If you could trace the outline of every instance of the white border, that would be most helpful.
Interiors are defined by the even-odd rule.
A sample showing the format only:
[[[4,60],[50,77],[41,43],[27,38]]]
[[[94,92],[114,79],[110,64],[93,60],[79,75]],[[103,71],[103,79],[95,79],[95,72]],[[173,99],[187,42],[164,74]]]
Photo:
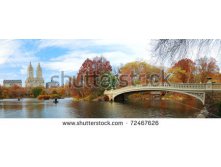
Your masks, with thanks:
[[[28,167],[51,166],[56,167],[75,166],[79,167],[84,166],[108,167],[119,166],[137,166],[141,167],[154,166],[168,166],[172,167],[203,166],[220,167],[220,145],[221,137],[219,132],[221,123],[220,119],[160,119],[160,127],[111,127],[107,128],[101,127],[88,127],[84,128],[74,127],[64,127],[60,125],[60,119],[0,119],[0,166],[7,167]],[[208,1],[202,0],[187,0],[183,1],[173,0],[153,0],[149,1],[145,0],[129,0],[125,1],[121,0],[113,0],[109,1],[101,0],[40,0],[36,1],[32,0],[10,0],[4,1],[0,0],[0,39],[20,39],[29,38],[48,39],[52,38],[63,39],[130,39],[139,38],[143,39],[160,38],[221,38],[220,9],[220,5],[218,0],[212,0]]]

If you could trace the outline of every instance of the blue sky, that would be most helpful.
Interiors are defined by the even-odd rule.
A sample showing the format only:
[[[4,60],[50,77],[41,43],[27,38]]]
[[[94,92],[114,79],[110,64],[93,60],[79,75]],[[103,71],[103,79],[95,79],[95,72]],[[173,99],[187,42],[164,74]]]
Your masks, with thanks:
[[[83,62],[87,58],[92,58],[98,56],[103,56],[109,60],[112,66],[118,66],[125,63],[136,60],[141,59],[147,61],[151,61],[150,48],[150,40],[93,40],[89,39],[73,40],[63,40],[51,39],[47,40],[29,39],[23,39],[18,40],[0,40],[0,83],[1,85],[3,80],[14,79],[21,79],[24,85],[25,80],[27,75],[27,67],[30,61],[35,69],[39,61],[43,69],[43,76],[46,82],[50,81],[51,76],[56,75],[60,75],[60,71],[65,71],[65,74],[70,75],[75,75]]]

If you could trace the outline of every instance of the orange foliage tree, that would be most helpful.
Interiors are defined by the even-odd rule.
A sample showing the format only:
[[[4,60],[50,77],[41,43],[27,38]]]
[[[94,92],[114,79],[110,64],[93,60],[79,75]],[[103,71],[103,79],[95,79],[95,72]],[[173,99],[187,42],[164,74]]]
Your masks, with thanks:
[[[0,100],[2,98],[3,90],[2,86],[0,84]]]
[[[196,69],[195,63],[190,59],[185,58],[180,60],[171,67],[168,71],[168,72],[173,74],[170,79],[171,82],[182,83],[189,83],[194,82],[194,76]]]
[[[219,72],[219,68],[215,59],[211,57],[210,58],[206,57],[202,57],[204,58],[200,58],[196,60],[197,70],[197,72],[196,77],[198,82],[205,83],[208,81],[208,77],[212,77],[211,78],[219,80],[218,78],[220,77]]]
[[[135,61],[133,62],[128,63],[121,67],[119,71],[120,71],[119,77],[120,79],[121,77],[119,86],[125,86],[135,84],[140,84],[144,85],[147,84],[148,80],[148,76],[154,73],[160,74],[160,68],[153,66],[143,61]],[[122,80],[127,81],[128,84],[126,85],[122,82],[124,81]],[[133,77],[130,76],[133,75]]]
[[[1,87],[0,90],[1,88],[0,93],[1,91],[0,95],[0,98],[19,98],[26,97],[27,93],[26,89],[17,85],[13,85],[12,87]]]

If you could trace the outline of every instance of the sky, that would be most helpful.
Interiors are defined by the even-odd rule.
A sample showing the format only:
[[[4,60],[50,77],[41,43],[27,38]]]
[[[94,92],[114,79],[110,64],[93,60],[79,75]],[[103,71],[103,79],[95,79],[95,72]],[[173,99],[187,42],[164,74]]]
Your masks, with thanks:
[[[97,56],[104,56],[108,60],[109,60],[113,68],[127,63],[132,61],[141,60],[145,61],[150,64],[159,65],[163,65],[156,62],[151,53],[151,40],[142,39],[144,40],[137,39],[129,40],[127,39],[123,40],[117,39],[119,40],[108,39],[110,40],[96,39],[77,39],[73,40],[69,39],[22,39],[18,39],[16,40],[0,40],[0,85],[2,85],[4,80],[22,80],[23,86],[25,86],[25,81],[27,77],[27,68],[30,62],[31,62],[34,68],[34,75],[36,72],[36,68],[38,63],[40,63],[43,71],[43,75],[45,83],[50,81],[52,76],[58,75],[60,77],[61,71],[64,71],[65,75],[71,76],[75,76],[84,61],[88,58],[92,59]],[[209,49],[211,50],[209,56],[216,58],[219,67],[221,67],[221,63],[220,56],[217,52],[217,47]],[[197,58],[196,54],[197,48],[193,49],[188,53],[188,57],[193,60]]]
[[[48,39],[19,39],[17,40],[0,40],[0,83],[2,86],[3,80],[14,80],[21,79],[24,87],[27,74],[27,68],[30,62],[31,62],[34,68],[34,73],[35,75],[37,64],[40,63],[43,71],[43,75],[45,83],[50,81],[52,76],[59,75],[62,70],[67,75],[72,76],[76,75],[76,74],[84,60],[88,58],[92,58],[98,56],[103,56],[111,62],[112,68],[132,61],[139,60],[143,60],[148,62],[152,61],[151,57],[150,46],[150,40],[110,40],[88,39],[74,40],[66,39],[68,40]]]

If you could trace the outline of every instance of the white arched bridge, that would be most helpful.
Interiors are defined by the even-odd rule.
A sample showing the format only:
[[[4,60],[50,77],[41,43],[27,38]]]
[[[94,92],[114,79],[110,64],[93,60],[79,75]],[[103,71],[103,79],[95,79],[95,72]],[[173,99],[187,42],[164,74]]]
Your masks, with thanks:
[[[124,87],[118,89],[106,90],[104,93],[104,95],[108,96],[109,100],[111,101],[115,101],[116,97],[129,93],[135,92],[152,91],[157,91],[174,92],[188,95],[200,100],[203,104],[204,105],[211,102],[210,101],[210,100],[215,93],[221,93],[221,83],[208,83],[204,84],[198,83],[182,83],[178,84],[169,84],[171,85],[165,84],[157,86],[147,85],[143,86],[143,85],[130,86]]]

